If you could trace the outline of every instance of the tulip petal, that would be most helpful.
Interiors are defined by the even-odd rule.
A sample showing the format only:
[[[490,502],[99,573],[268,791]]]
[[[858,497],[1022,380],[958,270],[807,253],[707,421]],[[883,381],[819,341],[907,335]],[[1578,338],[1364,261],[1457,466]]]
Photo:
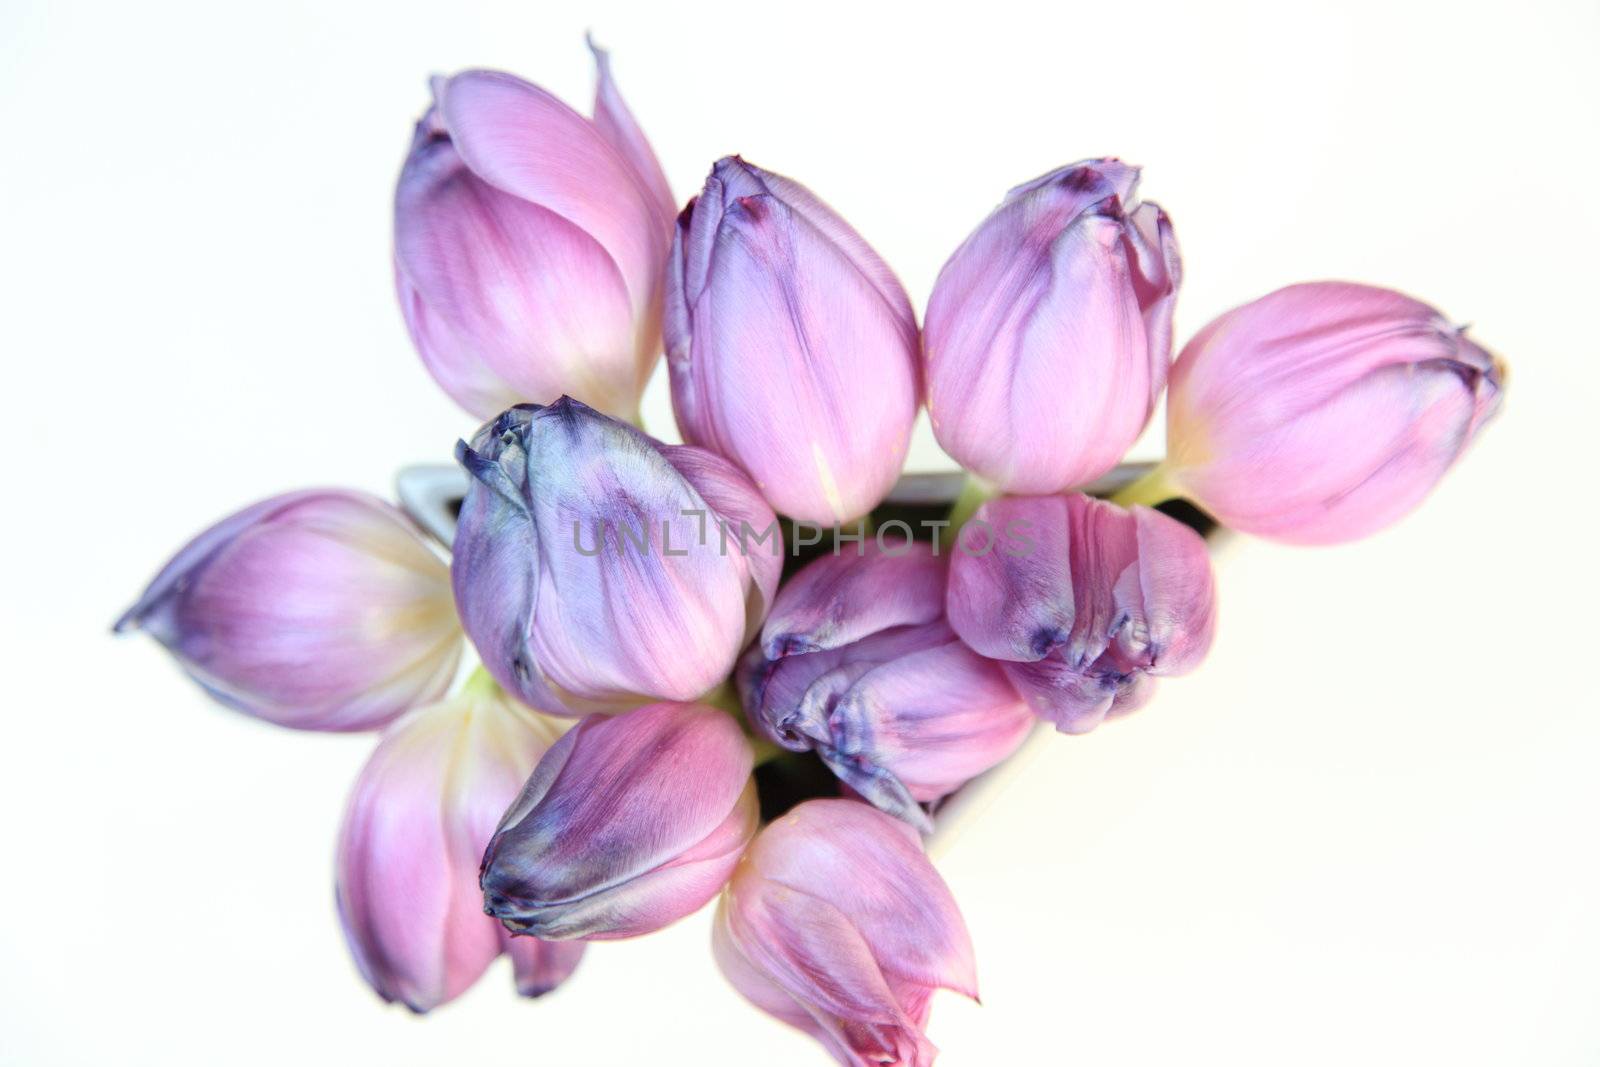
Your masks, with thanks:
[[[1130,224],[1126,232],[1131,278],[1139,304],[1143,309],[1150,361],[1150,404],[1153,409],[1165,387],[1173,351],[1172,319],[1182,275],[1181,260],[1170,219],[1160,207],[1145,201],[1127,216]]]
[[[1053,656],[1035,662],[1002,664],[1008,678],[1036,715],[1053,724],[1061,733],[1076,734],[1090,732],[1107,718],[1125,685],[1133,684],[1139,675],[1087,674],[1072,667],[1058,657]]]
[[[862,543],[861,555],[843,554],[821,557],[806,566],[785,585],[763,627],[761,643],[767,657],[776,660],[790,654],[842,647],[883,629],[934,622],[942,616],[944,604],[945,562],[924,543],[875,541]]]
[[[978,656],[951,635],[944,643],[892,659],[863,674],[840,699],[832,714],[832,748],[819,752],[840,777],[888,813],[905,818],[907,813],[878,803],[871,790],[879,774],[895,782],[913,801],[930,802],[949,794],[965,782],[1002,762],[1020,747],[1032,727],[1032,716],[997,664]]]
[[[484,857],[482,883],[488,908],[510,928],[550,939],[627,937],[655,930],[703,905],[721,887],[757,825],[757,805],[749,777],[754,757],[737,724],[721,712],[701,705],[656,704],[616,717],[592,716],[581,721],[550,750],[508,810]]]
[[[505,950],[512,960],[516,987],[519,995],[532,998],[540,997],[552,991],[567,980],[576,969],[585,951],[586,943],[579,941],[546,941],[530,936],[515,936],[505,932],[504,939]]]
[[[898,278],[887,264],[846,220],[803,185],[782,175],[745,163],[741,172],[756,176],[761,187],[738,195],[769,193],[775,196],[818,231],[847,257],[854,266],[879,294],[901,332],[907,346],[914,349],[918,343],[914,312],[908,296]]]
[[[611,72],[609,51],[596,46],[591,36],[586,40],[596,63],[597,79],[593,123],[600,134],[627,162],[642,187],[647,193],[657,216],[659,232],[669,232],[677,207],[665,175],[655,154],[615,85]]]
[[[950,624],[968,646],[988,658],[1024,662],[1038,660],[1064,641],[1072,631],[1075,619],[1071,566],[1072,548],[1067,500],[1059,496],[1005,497],[985,502],[961,532],[950,565],[947,605]],[[1009,535],[997,543],[997,532]]]
[[[1256,473],[1254,483],[1233,492],[1237,467],[1225,479],[1197,471],[1179,476],[1226,524],[1261,535],[1299,543],[1325,543],[1350,540],[1392,523],[1419,504],[1466,447],[1476,418],[1475,399],[1452,364],[1389,365],[1371,372],[1267,435],[1239,426],[1211,434]]]
[[[924,1035],[931,991],[942,986],[975,996],[971,944],[949,891],[922,852],[918,836],[905,824],[854,800],[812,800],[801,804],[763,831],[752,845],[722,899],[713,928],[713,951],[726,976],[753,1004],[817,1038],[840,1063],[853,1067],[892,1063],[928,1067],[936,1052]]]
[[[641,182],[632,165],[594,124],[539,87],[498,71],[472,70],[449,79],[439,104],[445,125],[463,159],[475,174],[501,191],[552,211],[597,240],[622,272],[636,314],[655,300],[657,270],[664,259],[668,234],[661,224],[654,195]]]
[[[468,169],[448,140],[439,139],[411,153],[397,186],[395,212],[397,282],[407,323],[425,363],[443,388],[461,405],[484,419],[521,400],[549,403],[570,392],[606,412],[631,416],[650,364],[640,367],[627,285],[613,260],[596,240],[559,214],[495,188]]]
[[[623,706],[653,697],[690,699],[709,690],[729,673],[746,629],[746,579],[770,580],[770,570],[723,554],[717,544],[699,542],[700,516],[716,511],[667,460],[656,441],[565,397],[554,405],[515,407],[457,451],[475,480],[463,509],[452,573],[463,622],[496,678],[536,707],[556,713]]]
[[[1169,468],[1172,480],[1224,523],[1245,531],[1294,543],[1326,543],[1355,539],[1397,520],[1424,497],[1499,407],[1503,371],[1497,361],[1429,306],[1392,291],[1346,283],[1326,282],[1290,286],[1221,316],[1195,336],[1173,367],[1169,412]]]
[[[453,676],[459,655],[459,630],[446,588],[444,567],[403,513],[375,497],[343,490],[310,490],[272,498],[232,515],[193,540],[159,573],[139,601],[117,622],[118,633],[141,629],[155,637],[212,696],[231,707],[281,725],[318,730],[368,730],[438,696]]]
[[[845,1063],[878,1064],[931,1064],[936,1050],[901,1006],[862,935],[838,907],[824,899],[769,881],[729,916],[734,938],[753,956],[753,965],[772,977],[777,987],[805,989],[805,1004],[831,1050]]]
[[[810,195],[793,206],[777,191],[793,189],[731,156],[717,164],[703,191],[680,221],[669,268],[665,331],[676,413],[687,439],[723,455],[745,470],[777,511],[807,521],[834,523],[859,517],[881,501],[900,472],[917,406],[914,323],[902,289],[885,296],[892,277],[863,258],[858,236],[840,245],[843,223]]]
[[[710,510],[692,516],[700,525],[697,544],[715,544],[718,552],[744,563],[753,586],[747,614],[747,631],[753,633],[770,610],[776,595],[784,561],[782,537],[775,514],[741,470],[714,453],[691,446],[662,446],[661,453],[706,502]]]
[[[978,993],[971,941],[951,893],[925,855],[918,837],[903,823],[857,801],[824,799],[807,801],[765,829],[750,850],[748,861],[763,879],[823,899],[848,899],[851,924],[859,931],[885,973],[897,980],[931,988],[946,988],[975,999]]]
[[[1045,493],[1088,482],[1115,465],[1142,429],[1158,386],[1152,381],[1148,344],[1117,217],[1084,213],[1048,246],[1048,258],[1014,267],[1007,284],[985,289],[992,302],[957,312],[929,303],[929,337],[942,337],[946,322],[956,334],[948,344],[930,345],[929,407],[942,443],[970,469],[1015,493]],[[1027,244],[1027,233],[1000,228],[989,239],[1009,246]],[[1019,207],[1002,218],[1020,225],[1031,221]],[[955,354],[968,362],[951,366],[941,361]],[[982,339],[961,335],[964,329],[983,330]]]
[[[476,883],[477,859],[493,830],[498,813],[554,737],[553,729],[492,691],[477,690],[418,711],[396,723],[379,743],[350,796],[340,834],[337,898],[346,938],[364,977],[382,997],[424,1012],[461,995],[502,951],[502,932],[482,911]],[[576,964],[576,957],[568,953],[544,964],[539,981],[552,988]],[[532,944],[520,952],[519,979],[538,954]]]
[[[1126,655],[1137,655],[1148,662],[1152,674],[1183,674],[1199,665],[1209,650],[1215,626],[1216,607],[1213,574],[1205,543],[1192,529],[1159,512],[1143,507],[1133,507],[1137,541],[1139,597],[1122,601],[1134,620],[1116,639]]]
[[[1078,493],[1058,497],[1002,498],[984,504],[975,517],[1006,526],[1023,522],[1030,551],[1011,558],[997,551],[981,556],[960,550],[969,543],[967,527],[952,560],[948,599],[950,624],[971,649],[1001,662],[1006,676],[1036,713],[1067,733],[1088,732],[1107,718],[1131,712],[1149,698],[1152,686],[1147,676],[1182,674],[1198,665],[1209,649],[1215,622],[1214,583],[1205,543],[1190,527],[1144,506],[1129,510]]]
[[[1113,467],[1142,430],[1163,387],[1171,342],[1171,313],[1180,271],[1170,225],[1157,207],[1132,202],[1139,170],[1114,160],[1098,160],[1065,167],[1019,187],[974,231],[941,270],[928,305],[924,340],[926,390],[930,416],[940,444],[964,466],[1012,493],[1049,493],[1087,483]]]

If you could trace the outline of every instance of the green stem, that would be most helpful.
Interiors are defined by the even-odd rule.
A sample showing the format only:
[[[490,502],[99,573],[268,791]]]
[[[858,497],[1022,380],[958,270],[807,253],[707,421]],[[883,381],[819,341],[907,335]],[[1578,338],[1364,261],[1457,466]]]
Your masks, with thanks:
[[[1152,506],[1181,497],[1166,467],[1164,462],[1109,496],[1111,502],[1123,507],[1138,505]]]
[[[985,502],[1000,494],[998,488],[980,478],[974,474],[968,473],[948,515],[949,525],[941,531],[941,549],[953,545],[957,534],[961,528]]]

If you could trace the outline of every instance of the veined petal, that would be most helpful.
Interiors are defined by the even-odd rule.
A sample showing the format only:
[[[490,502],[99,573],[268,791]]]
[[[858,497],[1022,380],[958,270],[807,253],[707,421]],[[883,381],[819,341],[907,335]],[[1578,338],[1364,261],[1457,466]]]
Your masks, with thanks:
[[[359,778],[348,803],[340,836],[337,899],[347,940],[362,974],[384,1000],[399,1000],[423,1013],[452,999],[471,986],[503,948],[501,930],[482,913],[476,877],[478,858],[494,827],[497,814],[556,735],[551,725],[513,704],[492,687],[477,686],[448,701],[415,712],[388,730]],[[538,982],[546,991],[574,968],[578,957],[569,951],[554,958],[531,943],[518,951],[519,984]]]
[[[866,941],[840,908],[826,899],[765,880],[751,889],[733,889],[738,905],[727,916],[733,938],[760,973],[769,975],[780,989],[797,991],[828,1048],[845,1064],[931,1064],[937,1051],[902,1007]]]
[[[1170,225],[1157,208],[1132,202],[1139,170],[1114,160],[1096,160],[1061,169],[1019,187],[972,233],[941,270],[928,306],[924,340],[924,372],[930,417],[941,445],[964,466],[1012,493],[1049,493],[1084,484],[1113,467],[1141,432],[1164,383],[1171,342],[1170,313],[1181,271]]]
[[[806,187],[782,175],[756,167],[740,159],[739,174],[757,180],[759,188],[737,193],[741,196],[768,193],[774,195],[819,232],[845,255],[877,292],[901,329],[907,346],[914,349],[918,342],[914,312],[907,294],[895,273],[849,223]]]
[[[1088,733],[1107,718],[1125,685],[1135,684],[1138,674],[1120,675],[1092,674],[1073,668],[1057,655],[1033,663],[1002,663],[1005,673],[1036,715],[1054,725],[1059,732],[1071,734]]]
[[[761,602],[772,565],[723,551],[718,539],[701,535],[723,516],[669,460],[661,445],[634,429],[565,398],[549,407],[521,406],[483,428],[458,454],[474,477],[458,528],[453,577],[463,621],[492,673],[531,704],[558,714],[625,707],[656,698],[688,699],[703,694],[728,675],[745,635],[750,601]],[[677,455],[726,507],[738,495],[732,484],[712,473],[712,464]]]
[[[1346,283],[1325,282],[1290,286],[1219,317],[1191,340],[1173,368],[1169,415],[1169,467],[1172,479],[1222,522],[1248,532],[1296,543],[1325,543],[1355,539],[1390,524],[1418,504],[1498,408],[1503,377],[1501,364],[1430,307],[1396,292]]]
[[[934,555],[928,545],[914,542],[880,543],[876,540],[862,544],[862,555],[844,554],[821,557],[806,566],[784,586],[762,631],[762,646],[768,659],[778,659],[792,653],[837,648],[891,627],[925,624],[940,619],[943,609],[946,560]]]
[[[693,514],[692,518],[701,524],[696,542],[716,546],[717,552],[744,563],[753,587],[749,603],[747,632],[753,634],[772,607],[780,579],[784,559],[782,535],[775,514],[743,472],[714,452],[691,446],[662,446],[661,453],[706,502],[709,510]]]
[[[1071,532],[1066,498],[1058,496],[997,498],[982,505],[960,535],[950,565],[947,606],[951,626],[971,648],[988,658],[1023,662],[1038,660],[1067,640],[1076,619],[1071,572]]]
[[[612,77],[609,51],[596,46],[591,36],[587,41],[596,63],[597,77],[593,122],[600,134],[627,162],[641,185],[647,192],[658,219],[660,232],[668,232],[677,210],[676,202],[656,156],[618,90]]]
[[[849,918],[887,976],[929,988],[946,988],[973,998],[978,994],[972,944],[952,895],[923,852],[920,840],[906,825],[856,801],[823,799],[805,802],[766,828],[749,851],[748,863],[761,878],[824,899],[849,900]]]
[[[866,796],[869,791],[856,783],[857,777],[869,786],[877,770],[889,775],[917,802],[932,802],[950,793],[969,780],[999,764],[1016,751],[1032,728],[1033,716],[997,664],[974,653],[951,634],[947,642],[888,660],[863,674],[839,700],[832,714],[833,740],[831,752],[823,755],[841,776]]]
[[[554,939],[626,937],[648,932],[691,912],[709,900],[723,884],[756,827],[758,814],[750,776],[754,756],[737,725],[726,714],[702,705],[656,704],[616,717],[592,716],[579,723],[549,751],[507,812],[483,860],[482,888],[488,909],[510,928]]]
[[[360,730],[382,725],[409,708],[438,697],[454,673],[461,645],[443,565],[404,514],[368,494],[339,490],[310,490],[271,498],[224,519],[181,550],[117,624],[119,633],[141,628],[156,638],[213,697],[239,710],[281,725],[318,730]]]
[[[502,930],[505,951],[512,961],[517,992],[522,996],[536,998],[552,991],[572,975],[584,953],[587,944],[580,941],[545,941],[535,937],[523,935],[517,936]]]
[[[1296,417],[1269,429],[1237,422],[1212,422],[1209,434],[1210,447],[1229,456],[1231,462],[1185,470],[1177,477],[1225,524],[1263,536],[1298,543],[1330,543],[1354,539],[1390,524],[1418,505],[1467,446],[1475,423],[1475,396],[1451,364],[1397,364],[1376,369]]]
[[[483,419],[521,400],[548,403],[569,392],[611,414],[632,415],[652,361],[639,361],[628,289],[614,261],[597,241],[561,215],[489,185],[467,168],[448,140],[439,139],[412,153],[397,186],[395,216],[397,281],[408,326],[430,372],[458,403]]]
[[[1136,529],[1140,595],[1136,609],[1138,626],[1127,628],[1118,641],[1126,648],[1135,641],[1141,646],[1140,654],[1149,661],[1152,674],[1183,674],[1199,664],[1209,650],[1215,626],[1216,605],[1213,575],[1205,543],[1192,529],[1150,508],[1132,508]]]
[[[836,523],[861,516],[882,499],[900,472],[917,406],[915,324],[902,291],[885,296],[891,277],[861,258],[861,243],[851,230],[845,246],[841,221],[811,196],[793,206],[781,194],[795,187],[729,156],[717,164],[702,193],[679,222],[668,275],[667,343],[676,411],[687,439],[723,455],[745,470],[777,511],[805,521]]]
[[[653,192],[643,186],[631,163],[603,136],[597,126],[540,88],[502,72],[471,70],[448,79],[439,105],[443,122],[463,159],[475,174],[499,190],[556,213],[599,242],[620,269],[636,313],[643,312],[655,298],[668,238]]]

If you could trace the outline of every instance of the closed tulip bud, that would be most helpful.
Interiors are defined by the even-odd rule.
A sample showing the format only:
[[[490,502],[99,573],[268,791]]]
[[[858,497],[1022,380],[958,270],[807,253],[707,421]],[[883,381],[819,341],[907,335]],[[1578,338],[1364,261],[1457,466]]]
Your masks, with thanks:
[[[504,73],[476,70],[434,80],[434,104],[420,121],[398,184],[395,205],[395,267],[397,290],[409,332],[425,364],[448,394],[470,412],[484,419],[519,401],[551,402],[565,392],[619,417],[632,416],[660,350],[662,271],[676,207],[660,167],[612,82],[605,53],[595,49],[599,80],[592,120],[584,117],[538,87]]]
[[[439,697],[454,675],[462,645],[445,566],[406,517],[391,505],[366,494],[339,490],[308,490],[267,499],[228,517],[195,538],[172,559],[114,627],[118,633],[143,630],[162,643],[191,677],[222,703],[279,725],[315,730],[361,730],[380,726],[408,709]]]
[[[665,334],[675,413],[686,440],[718,452],[746,471],[776,510],[799,520],[829,524],[862,517],[881,501],[898,478],[918,406],[916,321],[908,297],[890,269],[851,227],[804,186],[729,156],[716,163],[701,193],[679,217],[668,268]]]
[[[456,451],[472,477],[455,537],[452,577],[460,615],[490,674],[527,704],[556,715],[618,709],[654,699],[691,700],[724,681],[740,649],[766,612],[782,569],[781,542],[775,518],[747,479],[723,459],[694,447],[664,445],[567,397],[550,406],[524,405],[510,409]]]
[[[962,533],[952,560],[947,602],[950,624],[972,650],[998,661],[1036,713],[1066,733],[1086,733],[1105,719],[1137,709],[1151,695],[1154,677],[1183,674],[1199,664],[1209,648],[1214,628],[1215,600],[1212,573],[1204,541],[1192,529],[1148,507],[1124,508],[1077,493],[1062,496],[1002,498],[985,503]],[[996,545],[993,530],[1016,533]]]
[[[890,1064],[929,1067],[938,1052],[924,1034],[933,990],[943,988],[977,998],[972,944],[955,901],[908,826],[859,802],[839,799],[806,801],[762,831],[745,855],[719,905],[713,928],[713,952],[725,976],[752,1004],[819,1040],[842,1065],[859,1067]]]
[[[1171,352],[1171,322],[1181,266],[1170,222],[1158,206],[1135,200],[1139,169],[1109,158],[1073,164],[1018,187],[961,245],[940,272],[928,304],[924,338],[926,391],[934,433],[942,447],[963,466],[1011,493],[1052,493],[1087,483],[1115,466],[1142,431],[1165,384]]]
[[[1195,336],[1174,365],[1169,402],[1167,477],[1175,490],[1191,497],[1228,526],[1283,542],[1315,544],[1355,540],[1398,520],[1423,499],[1499,408],[1505,368],[1433,308],[1391,290],[1347,283],[1323,282],[1290,286],[1220,316]]]
[[[478,861],[505,807],[514,799],[523,780],[559,735],[553,724],[512,703],[493,684],[475,680],[462,695],[413,713],[390,728],[364,768],[349,799],[338,846],[337,901],[346,939],[364,977],[379,995],[423,1013],[456,997],[470,987],[503,950],[512,956],[518,991],[534,997],[555,987],[575,969],[583,946],[512,937],[482,910],[477,885]]]
[[[486,909],[512,930],[550,939],[615,940],[654,931],[697,910],[720,891],[757,826],[759,815],[752,776],[753,754],[737,723],[725,713],[700,704],[654,704],[620,716],[592,716],[579,722],[547,753],[504,816],[484,856],[481,881]]]
[[[843,782],[869,802],[925,831],[933,828],[919,803],[934,802],[1012,754],[1025,739],[1034,718],[998,665],[967,649],[945,621],[946,562],[923,543],[869,544],[864,555],[821,556],[782,587],[758,643],[743,660],[738,679],[747,714],[760,731],[785,749],[815,751]]]

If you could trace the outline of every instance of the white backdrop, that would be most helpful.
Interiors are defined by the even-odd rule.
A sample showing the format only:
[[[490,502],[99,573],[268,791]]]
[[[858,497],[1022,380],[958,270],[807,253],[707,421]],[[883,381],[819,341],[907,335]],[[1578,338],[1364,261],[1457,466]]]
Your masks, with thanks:
[[[584,103],[592,85],[584,29],[612,48],[619,82],[685,199],[716,156],[732,151],[807,182],[851,219],[899,271],[920,307],[945,256],[1009,186],[1062,162],[1109,152],[1147,166],[1144,193],[1172,212],[1186,258],[1179,331],[1291,280],[1338,276],[1393,285],[1435,302],[1512,362],[1505,414],[1420,513],[1370,542],[1317,552],[1246,542],[1223,564],[1221,634],[1209,662],[1127,723],[1050,744],[941,863],[976,937],[984,1006],[940,994],[930,1030],[946,1064],[1592,1064],[1600,1053],[1599,704],[1588,680],[1595,629],[1594,403],[1600,17],[1592,0],[1475,4],[1194,4],[906,5],[406,3],[6,2],[0,9],[0,384],[5,465],[4,728],[0,735],[0,1063],[821,1064],[820,1051],[742,1003],[713,970],[704,912],[657,937],[595,947],[570,985],[538,1004],[516,1001],[500,968],[464,999],[421,1021],[375,1001],[347,959],[333,914],[330,861],[340,803],[371,739],[294,735],[211,707],[148,641],[112,642],[106,627],[171,551],[208,521],[249,500],[308,483],[386,489],[397,464],[442,458],[470,424],[434,387],[409,349],[390,288],[390,191],[431,71],[499,65]],[[671,417],[658,379],[646,417],[665,433]],[[944,463],[924,432],[915,464]]]

